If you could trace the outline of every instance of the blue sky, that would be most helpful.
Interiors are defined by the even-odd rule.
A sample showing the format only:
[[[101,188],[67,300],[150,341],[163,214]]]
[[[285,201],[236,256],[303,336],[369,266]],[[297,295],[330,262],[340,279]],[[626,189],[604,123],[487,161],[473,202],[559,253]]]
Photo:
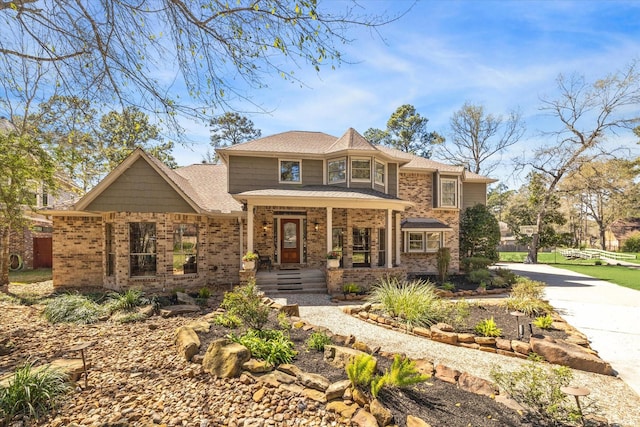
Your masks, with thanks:
[[[640,59],[640,2],[593,1],[419,1],[406,16],[380,29],[380,37],[363,28],[353,32],[354,41],[344,49],[348,62],[333,70],[327,67],[317,73],[311,69],[294,70],[307,85],[302,87],[275,76],[265,81],[269,87],[251,92],[251,99],[270,113],[254,114],[255,106],[240,103],[233,106],[246,114],[265,135],[291,130],[312,130],[340,136],[351,126],[361,133],[371,127],[384,128],[391,113],[402,104],[413,104],[419,113],[429,119],[429,129],[448,136],[450,116],[467,101],[485,106],[488,113],[504,114],[519,107],[527,126],[527,133],[518,145],[505,154],[505,168],[493,174],[511,187],[518,184],[518,178],[510,175],[509,158],[525,153],[531,147],[541,143],[540,131],[552,129],[558,125],[539,111],[541,97],[554,98],[556,94],[556,79],[559,74],[579,73],[591,81],[624,68],[634,59]],[[204,125],[184,122],[194,143],[191,147],[176,147],[174,154],[180,166],[200,162],[209,145],[209,129]],[[371,13],[389,12],[393,14],[412,5],[404,1],[362,1]],[[635,146],[635,140],[629,135],[616,139],[615,144]]]

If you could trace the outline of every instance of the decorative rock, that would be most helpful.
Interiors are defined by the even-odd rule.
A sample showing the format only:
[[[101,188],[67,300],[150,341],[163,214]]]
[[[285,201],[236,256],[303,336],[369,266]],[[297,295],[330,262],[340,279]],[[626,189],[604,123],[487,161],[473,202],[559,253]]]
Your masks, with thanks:
[[[499,338],[495,338],[495,344],[497,348],[503,350],[510,351],[512,350],[511,345],[511,341],[507,339],[501,338],[497,337]]]
[[[474,339],[475,342],[481,346],[494,346],[497,340],[493,337],[488,337],[476,336]]]
[[[475,335],[470,333],[457,333],[458,337],[457,339],[458,343],[475,343]]]
[[[515,411],[525,412],[525,408],[518,403],[507,395],[501,395],[501,394],[495,396],[495,401],[502,404],[511,409]]]
[[[370,347],[365,343],[360,341],[357,341],[353,343],[352,347],[355,349],[360,351],[364,353],[371,354],[372,352]]]
[[[68,359],[62,359],[56,359],[51,362],[49,366],[51,369],[60,371],[69,377],[70,381],[75,381],[79,380],[84,371],[82,359],[78,358]],[[41,369],[45,367],[38,367],[36,371]],[[87,362],[87,368],[91,367]]]
[[[208,322],[203,320],[201,321],[196,321],[188,323],[186,326],[194,330],[195,332],[200,333],[206,333],[210,331],[211,324]]]
[[[327,390],[330,384],[329,380],[321,375],[313,373],[302,372],[301,374],[296,377],[299,383],[306,387],[323,392]]]
[[[270,364],[265,361],[255,359],[251,359],[243,364],[243,369],[252,373],[262,373],[270,371],[272,369]]]
[[[221,378],[238,377],[242,371],[242,365],[250,359],[251,355],[249,350],[245,347],[237,343],[231,343],[227,340],[223,338],[212,342],[206,352],[202,364],[204,371]]]
[[[408,414],[407,419],[407,427],[431,427],[431,425],[423,420],[417,417]]]
[[[439,322],[434,326],[438,329],[444,332],[454,332],[455,330],[455,328],[451,325],[443,322]]]
[[[278,366],[277,370],[289,375],[295,377],[302,373],[302,370],[296,366],[291,364],[282,364]]]
[[[197,334],[193,329],[187,326],[182,326],[177,329],[174,341],[178,349],[179,354],[186,360],[189,361],[199,352],[200,346],[201,344]]]
[[[375,417],[369,412],[361,408],[351,419],[352,423],[359,427],[378,427],[378,423]]]
[[[330,384],[329,387],[325,391],[327,401],[331,401],[337,399],[342,398],[346,389],[350,387],[351,383],[349,379],[340,381]]]
[[[496,349],[496,353],[505,356],[512,357],[516,357],[516,353],[513,353],[515,352],[500,349]]]
[[[512,340],[511,342],[511,346],[513,350],[517,353],[524,355],[528,355],[531,350],[529,343],[527,343],[517,340]]]
[[[483,346],[479,346],[478,350],[490,353],[497,353],[496,348],[492,347]]]
[[[302,391],[302,395],[310,399],[320,403],[326,403],[326,398],[325,393],[314,389],[306,388]]]
[[[461,373],[457,370],[448,367],[441,364],[438,364],[435,368],[435,377],[438,379],[449,383],[456,384],[457,381]]]
[[[476,350],[480,348],[479,344],[476,344],[475,342],[473,343],[458,343],[459,346],[466,348],[474,349]]]
[[[197,312],[201,311],[200,307],[196,305],[174,305],[172,306],[167,306],[160,310],[160,314],[163,318],[167,318],[185,314]]]
[[[185,293],[181,292],[177,292],[176,295],[177,301],[184,304],[189,305],[197,305],[196,302],[195,298],[192,297]]]
[[[419,336],[421,336],[429,338],[431,337],[431,333],[430,329],[425,328],[421,327],[414,327],[413,329],[413,333]]]
[[[263,398],[266,392],[266,389],[263,387],[254,392],[254,393],[252,397],[253,401],[257,403],[261,401]]]
[[[456,345],[458,336],[455,332],[447,332],[440,329],[433,325],[431,328],[431,338],[432,340],[449,344]]]
[[[483,395],[492,397],[496,395],[497,391],[491,382],[484,379],[479,378],[465,372],[460,375],[458,382],[458,386],[462,389],[471,392],[475,394]]]
[[[529,339],[533,351],[542,356],[549,362],[570,367],[575,369],[607,375],[613,375],[613,370],[610,364],[595,356],[585,351],[585,349],[575,344],[568,343],[561,340],[555,340],[549,337],[533,336]]]
[[[148,305],[142,306],[137,308],[137,312],[147,318],[152,316],[156,311],[156,307],[150,304]]]
[[[341,368],[345,368],[346,364],[348,364],[351,359],[357,356],[365,353],[361,351],[355,349],[339,346],[329,345],[325,346],[324,359],[330,364],[336,367]],[[376,362],[377,365],[377,359]]]
[[[360,408],[356,403],[349,405],[342,401],[337,400],[339,401],[329,402],[326,407],[327,411],[338,413],[345,418],[351,418],[355,412]]]
[[[418,359],[414,361],[416,370],[420,373],[424,375],[428,375],[430,377],[433,375],[434,371],[434,366],[432,362],[425,359]]]
[[[360,389],[356,388],[352,390],[352,400],[356,403],[361,407],[363,407],[369,403],[369,401],[367,397]]]
[[[374,399],[370,405],[370,411],[377,421],[379,427],[384,427],[392,423],[393,417],[391,411],[383,406],[378,400],[379,399]]]
[[[299,305],[297,304],[289,304],[291,305],[286,305],[282,306],[279,310],[281,313],[285,313],[287,315],[291,317],[292,316],[298,317],[300,316],[299,311]]]

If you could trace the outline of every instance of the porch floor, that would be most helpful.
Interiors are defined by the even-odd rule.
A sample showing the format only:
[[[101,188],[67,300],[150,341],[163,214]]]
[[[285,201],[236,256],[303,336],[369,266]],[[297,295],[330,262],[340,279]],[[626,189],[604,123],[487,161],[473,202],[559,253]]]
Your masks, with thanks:
[[[279,293],[304,293],[327,294],[327,290],[326,279],[323,271],[318,269],[289,269],[285,270],[259,271],[256,274],[256,283],[259,289],[269,295],[276,295]]]

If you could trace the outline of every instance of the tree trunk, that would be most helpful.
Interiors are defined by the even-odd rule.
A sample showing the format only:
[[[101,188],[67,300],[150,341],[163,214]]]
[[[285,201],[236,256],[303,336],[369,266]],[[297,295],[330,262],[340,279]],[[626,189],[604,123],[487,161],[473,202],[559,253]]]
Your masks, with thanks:
[[[8,293],[9,277],[9,246],[10,242],[9,235],[10,231],[9,227],[0,227],[0,292]]]

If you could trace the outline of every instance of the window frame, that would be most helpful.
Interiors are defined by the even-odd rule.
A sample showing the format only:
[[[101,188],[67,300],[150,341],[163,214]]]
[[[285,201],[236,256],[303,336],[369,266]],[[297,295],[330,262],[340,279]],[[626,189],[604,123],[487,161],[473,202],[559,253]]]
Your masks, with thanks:
[[[347,178],[347,161],[346,156],[342,158],[332,159],[327,161],[327,183],[330,184],[342,183],[346,182]],[[331,173],[330,167],[331,163],[336,163],[340,162],[344,165],[343,170],[343,178],[338,180],[333,180],[332,182],[331,175],[332,171]]]
[[[157,224],[154,222],[137,221],[137,222],[128,222],[129,234],[129,246],[128,250],[129,262],[129,278],[138,278],[153,277],[157,276],[158,272],[157,257],[158,259],[157,244]],[[148,238],[154,242],[152,252],[133,252],[132,242],[133,243],[132,235],[133,233],[132,226],[135,224],[153,224],[153,235]],[[153,261],[154,268],[153,271],[149,270],[150,274],[134,274],[133,267],[133,257],[150,257]]]
[[[174,223],[172,229],[173,240],[172,251],[172,270],[174,276],[179,275],[194,274],[198,273],[198,262],[197,264],[198,257],[199,229],[198,224],[192,223]],[[193,246],[192,250],[184,250],[184,235],[180,234],[181,239],[179,243],[181,246],[181,250],[176,251],[176,234],[180,227],[188,228],[192,227],[195,228],[195,243]],[[182,270],[177,269],[175,268],[176,264],[175,262],[176,256],[183,257],[182,266]],[[184,271],[188,264],[189,266],[189,271]],[[193,262],[188,262],[191,257],[193,257]]]
[[[403,231],[404,241],[404,253],[436,253],[439,248],[443,247],[444,239],[444,231],[441,231],[408,229]],[[411,249],[411,241],[417,241],[417,239],[412,240],[411,235],[417,235],[421,236],[420,240],[421,244],[421,248]],[[437,241],[437,247],[433,247],[430,243],[432,243]],[[437,236],[437,239],[429,239],[430,234],[432,236]]]
[[[458,208],[459,204],[459,197],[458,178],[440,178],[439,193],[439,207],[446,208]],[[454,189],[453,198],[453,204],[444,204],[443,200],[444,190],[444,185],[453,183],[453,191]]]
[[[377,184],[385,186],[386,172],[386,164],[382,162],[375,160],[374,165],[374,183]],[[382,173],[381,171],[382,176],[381,180],[378,180],[378,166],[382,166]]]
[[[278,182],[281,184],[302,184],[302,159],[278,159]],[[282,180],[283,174],[282,164],[286,162],[290,162],[294,163],[294,162],[298,164],[298,180]]]
[[[407,243],[406,248],[406,252],[412,253],[413,252],[422,253],[420,252],[425,252],[425,232],[413,231],[407,231],[406,233]],[[420,242],[420,248],[412,248],[412,242]],[[418,239],[412,238],[412,235],[420,237]]]
[[[372,233],[373,229],[369,227],[352,227],[352,239],[353,239],[351,251],[351,256],[352,266],[356,268],[371,268]],[[354,262],[355,254],[363,254],[363,263],[358,263]],[[356,240],[360,240],[361,237],[362,241],[362,244],[356,245]],[[356,239],[356,233],[360,238]],[[363,248],[356,250],[356,247]]]
[[[372,163],[372,158],[354,157],[350,159],[350,174],[351,182],[371,182],[372,178],[372,173],[371,169]],[[354,170],[366,170],[363,168],[354,168],[354,162],[360,162],[364,161],[368,162],[368,178],[354,178]]]
[[[105,223],[105,275],[108,277],[113,277],[115,274],[116,253],[115,232],[115,223]]]

